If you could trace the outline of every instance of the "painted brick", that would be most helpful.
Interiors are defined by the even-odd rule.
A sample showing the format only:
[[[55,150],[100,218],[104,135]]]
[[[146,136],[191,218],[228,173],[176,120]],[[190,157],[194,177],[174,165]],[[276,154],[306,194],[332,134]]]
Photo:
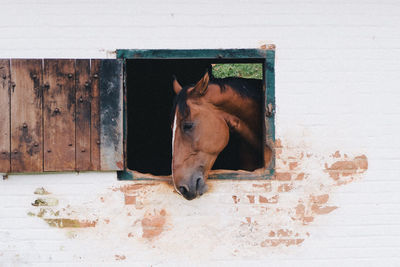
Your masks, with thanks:
[[[34,175],[11,175],[0,183],[0,263],[6,266],[63,266],[166,265],[209,265],[308,266],[312,265],[337,266],[399,266],[400,204],[398,175],[400,171],[400,141],[398,137],[400,116],[400,65],[399,4],[396,0],[342,1],[227,1],[185,1],[179,0],[161,1],[91,0],[85,1],[47,0],[37,1],[16,0],[2,2],[0,49],[0,58],[115,58],[114,50],[120,48],[154,49],[159,48],[255,48],[267,43],[276,44],[276,143],[277,171],[274,181],[209,181],[211,190],[199,199],[188,202],[174,192],[172,186],[166,183],[129,182],[117,181],[116,173],[81,173]],[[39,198],[57,199],[52,206],[31,206]],[[33,193],[42,186],[49,194],[41,196]]]

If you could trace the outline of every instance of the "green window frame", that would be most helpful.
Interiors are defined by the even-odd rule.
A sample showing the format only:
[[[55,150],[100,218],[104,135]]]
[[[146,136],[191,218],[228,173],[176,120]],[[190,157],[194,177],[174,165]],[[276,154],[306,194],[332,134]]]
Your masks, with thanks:
[[[265,108],[271,112],[265,111],[265,123],[266,127],[265,136],[265,142],[272,148],[273,154],[272,160],[269,166],[265,166],[263,173],[252,173],[254,172],[245,173],[238,171],[225,172],[220,174],[211,174],[208,179],[225,179],[248,180],[255,180],[270,179],[274,175],[275,167],[275,99],[275,45],[267,45],[265,49],[190,49],[180,50],[170,49],[150,50],[128,49],[118,49],[116,52],[118,59],[128,60],[133,59],[147,59],[151,60],[174,59],[206,59],[218,61],[218,63],[233,63],[238,62],[245,63],[247,59],[253,63],[256,61],[263,64],[265,96]],[[155,178],[137,177],[131,172],[125,168],[123,171],[118,171],[118,180],[152,180]],[[126,152],[126,140],[127,136],[126,131],[127,127],[126,114],[126,87],[125,85],[124,94],[124,149]]]

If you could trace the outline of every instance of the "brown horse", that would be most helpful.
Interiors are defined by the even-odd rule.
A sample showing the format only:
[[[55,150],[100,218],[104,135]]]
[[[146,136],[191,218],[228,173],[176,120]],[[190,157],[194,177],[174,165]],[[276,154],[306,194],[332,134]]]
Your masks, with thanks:
[[[227,146],[231,133],[236,132],[243,140],[241,148],[242,164],[241,169],[251,171],[268,165],[271,159],[272,151],[263,141],[263,122],[264,118],[262,88],[255,86],[256,84],[261,85],[261,80],[236,78],[214,79],[210,80],[208,72],[195,85],[182,87],[174,77],[173,86],[176,96],[173,110],[172,165],[172,176],[175,189],[187,199],[191,200],[207,191],[206,181],[209,173],[220,152]],[[256,154],[264,156],[264,162],[257,161]]]

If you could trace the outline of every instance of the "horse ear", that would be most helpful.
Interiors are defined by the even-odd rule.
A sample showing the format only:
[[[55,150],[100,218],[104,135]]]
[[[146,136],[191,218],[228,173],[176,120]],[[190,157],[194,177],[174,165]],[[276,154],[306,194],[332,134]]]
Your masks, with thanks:
[[[177,79],[175,75],[173,75],[173,89],[176,94],[180,94],[179,93],[182,89],[182,87],[177,80]]]
[[[202,78],[198,81],[196,85],[194,86],[193,91],[199,94],[200,95],[204,95],[208,87],[209,81],[210,79],[208,71],[206,71],[206,72]]]

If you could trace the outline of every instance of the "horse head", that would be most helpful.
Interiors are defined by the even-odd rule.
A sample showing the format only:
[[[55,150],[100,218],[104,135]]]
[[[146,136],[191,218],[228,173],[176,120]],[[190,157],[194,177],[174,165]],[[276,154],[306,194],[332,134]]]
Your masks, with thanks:
[[[225,147],[228,143],[229,137],[229,128],[222,112],[217,107],[212,104],[206,96],[209,86],[209,74],[207,73],[193,86],[182,87],[175,78],[173,82],[173,88],[177,96],[175,102],[174,116],[172,130],[173,130],[172,147],[172,177],[175,189],[187,199],[189,200],[193,199],[207,191],[206,181],[209,173],[218,155]]]

